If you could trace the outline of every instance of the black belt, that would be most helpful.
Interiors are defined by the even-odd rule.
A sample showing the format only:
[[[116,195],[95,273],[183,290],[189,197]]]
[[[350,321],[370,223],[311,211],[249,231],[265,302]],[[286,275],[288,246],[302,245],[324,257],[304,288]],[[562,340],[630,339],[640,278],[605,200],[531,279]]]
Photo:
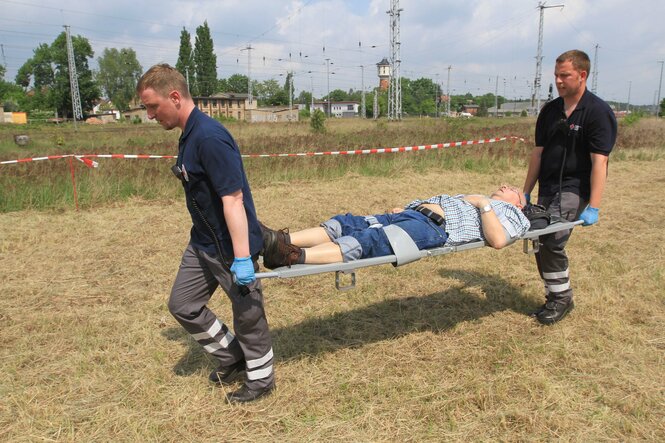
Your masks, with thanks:
[[[436,225],[443,226],[445,222],[445,221],[444,217],[437,213],[423,206],[418,206],[414,208],[412,208],[416,211],[421,213],[432,220]]]

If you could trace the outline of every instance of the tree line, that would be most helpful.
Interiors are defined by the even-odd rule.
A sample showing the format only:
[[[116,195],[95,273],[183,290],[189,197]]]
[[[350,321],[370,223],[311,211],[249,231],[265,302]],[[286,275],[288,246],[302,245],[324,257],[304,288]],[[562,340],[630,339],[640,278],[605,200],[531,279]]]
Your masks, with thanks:
[[[20,67],[13,83],[3,79],[7,69],[0,64],[0,101],[6,111],[24,111],[30,113],[32,118],[59,116],[71,118],[72,109],[66,38],[64,30],[50,45],[43,43],[33,50],[33,56]],[[132,48],[105,48],[98,60],[98,69],[93,72],[88,63],[95,56],[91,46],[85,37],[78,35],[72,37],[81,106],[85,112],[91,110],[103,97],[109,100],[117,110],[124,111],[131,106],[135,97],[135,85],[144,71]],[[181,31],[178,58],[175,67],[186,77],[192,96],[205,97],[224,92],[249,93],[249,78],[242,74],[234,74],[225,79],[217,79],[217,59],[209,26],[207,21],[196,28],[193,46],[192,36],[184,26]],[[447,105],[443,100],[444,96],[440,86],[429,78],[410,79],[401,78],[402,111],[408,116],[443,115]],[[287,73],[283,84],[274,79],[261,81],[252,80],[252,92],[259,106],[285,106],[292,102],[308,105],[312,102],[312,92],[303,90],[295,97],[293,91],[294,73]],[[450,110],[459,112],[464,104],[475,104],[479,106],[479,116],[484,114],[497,102],[501,105],[506,98],[489,93],[481,96],[468,94],[450,96]],[[378,115],[386,115],[388,104],[387,91],[377,90],[366,93],[366,111],[368,116],[374,115],[374,92],[377,92]],[[350,101],[361,102],[363,91],[336,89],[314,101]],[[660,112],[665,111],[665,99]]]

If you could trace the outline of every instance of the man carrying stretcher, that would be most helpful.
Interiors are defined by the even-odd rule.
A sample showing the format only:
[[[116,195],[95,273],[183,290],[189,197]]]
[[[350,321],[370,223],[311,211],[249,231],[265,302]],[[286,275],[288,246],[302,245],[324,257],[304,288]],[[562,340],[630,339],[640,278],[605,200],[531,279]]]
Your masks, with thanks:
[[[315,227],[291,233],[286,230],[275,231],[262,225],[264,242],[263,260],[264,266],[271,269],[296,264],[327,264],[390,255],[394,253],[383,226],[395,225],[404,230],[419,249],[429,249],[446,245],[458,245],[479,240],[486,241],[491,247],[499,249],[512,243],[529,229],[530,225],[522,210],[526,202],[524,194],[515,186],[503,185],[489,196],[472,194],[451,196],[443,194],[424,200],[415,200],[402,208],[395,208],[386,213],[367,216],[358,216],[351,214],[337,215]]]

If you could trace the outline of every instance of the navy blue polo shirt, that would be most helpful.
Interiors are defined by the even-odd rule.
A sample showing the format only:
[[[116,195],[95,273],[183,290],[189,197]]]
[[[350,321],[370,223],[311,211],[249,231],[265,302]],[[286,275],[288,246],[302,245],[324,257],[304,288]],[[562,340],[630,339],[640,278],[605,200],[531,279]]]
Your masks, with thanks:
[[[559,97],[545,105],[540,112],[536,125],[535,138],[536,146],[544,147],[542,155],[538,180],[539,184],[539,196],[554,196],[559,190],[559,184],[562,165],[565,159],[561,181],[561,189],[565,192],[572,192],[587,200],[590,199],[591,153],[609,155],[615,143],[617,134],[617,123],[613,112],[607,103],[586,89],[571,116],[566,118],[563,98]]]
[[[187,121],[186,126],[180,138],[177,165],[181,168],[183,185],[188,209],[192,219],[191,242],[194,247],[214,256],[221,254],[226,260],[232,260],[234,254],[231,239],[223,213],[222,197],[242,190],[244,206],[248,221],[250,254],[257,254],[262,247],[263,242],[254,204],[238,147],[228,130],[217,121],[205,114],[195,107]]]

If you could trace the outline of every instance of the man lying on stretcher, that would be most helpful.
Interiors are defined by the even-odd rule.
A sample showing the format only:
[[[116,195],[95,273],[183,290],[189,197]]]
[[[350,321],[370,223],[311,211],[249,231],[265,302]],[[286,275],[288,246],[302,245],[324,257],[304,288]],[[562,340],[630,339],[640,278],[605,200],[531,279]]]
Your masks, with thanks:
[[[529,221],[521,210],[527,202],[524,195],[517,187],[502,185],[488,197],[483,195],[438,195],[425,200],[416,200],[401,208],[395,208],[386,213],[367,216],[356,216],[349,213],[333,217],[319,226],[291,233],[286,230],[275,231],[262,225],[264,241],[263,261],[264,266],[271,269],[294,264],[318,264],[344,262],[360,259],[390,255],[394,253],[382,226],[396,225],[406,232],[420,250],[449,245],[457,245],[484,239],[492,247],[499,249],[513,242],[530,228]]]

